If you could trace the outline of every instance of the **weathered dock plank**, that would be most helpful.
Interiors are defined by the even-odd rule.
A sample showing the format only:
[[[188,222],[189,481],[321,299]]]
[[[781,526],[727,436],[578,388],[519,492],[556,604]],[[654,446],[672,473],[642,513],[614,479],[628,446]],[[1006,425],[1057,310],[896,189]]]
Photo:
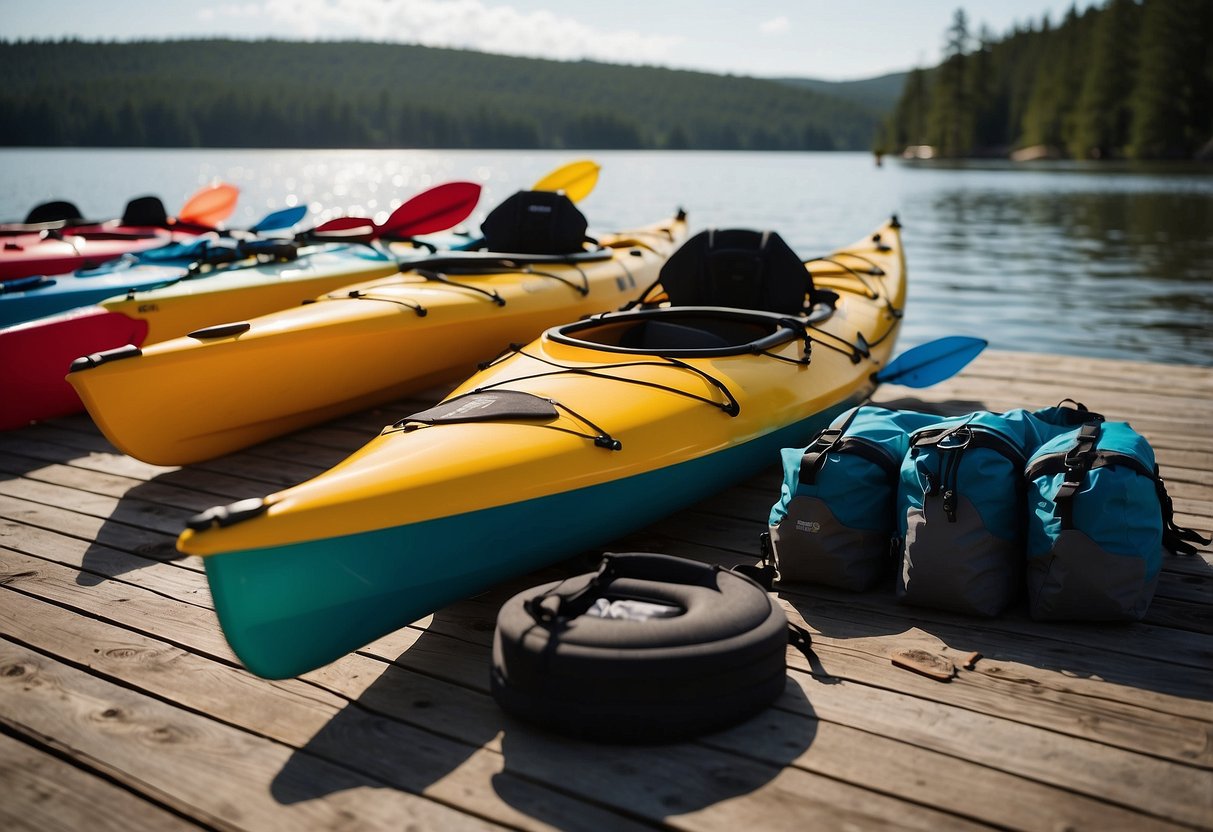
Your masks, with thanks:
[[[232,654],[215,620],[201,559],[180,557],[173,542],[186,517],[210,505],[267,493],[318,473],[346,456],[392,420],[429,406],[442,392],[434,391],[198,465],[176,468],[147,465],[116,452],[83,415],[0,434],[0,790],[0,824],[7,828],[232,829],[674,829],[805,828],[1213,829],[1213,551],[1168,558],[1147,620],[1123,626],[1034,622],[1021,605],[992,621],[900,606],[887,586],[861,595],[805,585],[776,587],[785,611],[814,635],[812,659],[790,650],[787,688],[773,707],[741,726],[690,742],[636,749],[578,743],[544,734],[504,716],[488,693],[489,646],[497,607],[521,587],[587,568],[580,556],[448,607],[300,679],[271,682],[247,674]],[[927,391],[882,388],[877,402],[944,413],[1052,405],[1067,396],[1143,430],[1154,446],[1181,522],[1213,529],[1213,369],[1004,353],[986,353],[960,376]],[[773,467],[752,480],[611,544],[611,550],[662,551],[728,566],[752,560],[780,479]],[[894,667],[888,655],[897,648],[919,648],[955,660],[976,650],[983,658],[945,684]]]

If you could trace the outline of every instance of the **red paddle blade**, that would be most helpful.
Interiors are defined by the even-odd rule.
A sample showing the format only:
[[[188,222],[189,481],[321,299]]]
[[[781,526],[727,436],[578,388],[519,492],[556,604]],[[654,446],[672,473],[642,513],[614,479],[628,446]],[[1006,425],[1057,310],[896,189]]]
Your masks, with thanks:
[[[220,183],[201,190],[190,198],[180,210],[177,217],[178,221],[214,227],[231,216],[234,211],[240,190],[231,184]]]
[[[452,228],[470,215],[478,202],[481,190],[480,184],[468,182],[453,182],[436,186],[411,198],[393,212],[391,216],[376,231],[376,236],[406,237],[434,233]]]
[[[369,239],[375,232],[375,225],[373,219],[358,217],[339,217],[325,222],[313,229],[313,234],[337,238],[362,238]]]

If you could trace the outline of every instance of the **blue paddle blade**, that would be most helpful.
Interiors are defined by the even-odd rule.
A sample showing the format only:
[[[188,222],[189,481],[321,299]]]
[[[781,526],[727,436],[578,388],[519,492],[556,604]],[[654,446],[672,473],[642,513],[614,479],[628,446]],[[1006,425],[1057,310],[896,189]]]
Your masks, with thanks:
[[[960,336],[948,336],[914,347],[901,355],[873,376],[875,380],[882,383],[892,383],[914,388],[925,388],[951,377],[962,369],[984,350],[988,342],[980,338]]]
[[[195,259],[207,250],[212,241],[206,237],[201,237],[187,242],[169,244],[161,247],[140,252],[137,256],[141,262],[154,263]]]
[[[248,230],[254,233],[260,233],[265,231],[286,229],[299,223],[307,213],[307,207],[301,205],[280,210],[269,214]]]

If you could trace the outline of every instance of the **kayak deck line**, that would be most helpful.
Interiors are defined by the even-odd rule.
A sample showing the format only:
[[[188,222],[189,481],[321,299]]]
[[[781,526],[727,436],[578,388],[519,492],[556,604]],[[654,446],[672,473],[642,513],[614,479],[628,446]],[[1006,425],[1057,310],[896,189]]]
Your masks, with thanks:
[[[312,301],[252,317],[227,318],[241,323],[242,330],[233,336],[201,339],[179,337],[149,345],[138,360],[71,374],[67,379],[113,441],[134,457],[161,465],[200,461],[349,412],[354,412],[466,374],[479,360],[509,341],[531,336],[551,324],[618,306],[632,293],[637,277],[656,272],[667,253],[615,248],[611,236],[603,236],[608,249],[576,255],[516,255],[460,253],[410,261],[404,269],[327,289]],[[672,218],[655,223],[677,237],[685,233],[685,221]],[[143,407],[149,391],[156,391],[157,408]],[[561,272],[563,281],[525,270]],[[430,277],[409,270],[423,263]],[[443,275],[436,269],[449,267],[460,275]],[[168,314],[164,302],[155,314]]]
[[[445,390],[330,422],[210,463],[173,468],[144,465],[117,453],[82,414],[0,435],[4,545],[0,547],[2,752],[10,789],[5,811],[44,827],[78,827],[82,813],[121,811],[127,829],[183,829],[217,825],[240,831],[299,824],[396,828],[405,816],[428,828],[541,827],[654,828],[671,822],[690,831],[740,824],[757,831],[796,825],[1035,829],[1102,824],[1115,828],[1204,827],[1210,818],[1208,726],[1213,609],[1213,552],[1165,559],[1158,591],[1145,623],[1113,627],[1032,622],[1022,610],[983,620],[897,605],[891,589],[855,594],[804,585],[777,590],[789,619],[812,632],[815,663],[789,649],[789,685],[775,707],[733,730],[695,742],[647,748],[638,767],[634,750],[557,740],[502,715],[489,696],[488,669],[493,620],[501,603],[521,589],[587,571],[581,556],[508,581],[473,599],[455,602],[303,679],[267,682],[239,669],[218,628],[198,558],[172,559],[172,539],[187,517],[212,504],[261,495],[271,479],[303,479],[356,450],[370,430],[435,404]],[[1213,452],[1213,369],[988,350],[956,377],[924,391],[882,386],[874,403],[945,413],[1055,405],[1060,393],[1132,422],[1154,446],[1182,521],[1208,534],[1213,525],[1213,484],[1207,474]],[[726,566],[757,559],[757,539],[781,479],[774,458],[757,477],[610,542],[613,551],[657,551]],[[946,683],[899,667],[889,659],[910,650],[952,664]]]

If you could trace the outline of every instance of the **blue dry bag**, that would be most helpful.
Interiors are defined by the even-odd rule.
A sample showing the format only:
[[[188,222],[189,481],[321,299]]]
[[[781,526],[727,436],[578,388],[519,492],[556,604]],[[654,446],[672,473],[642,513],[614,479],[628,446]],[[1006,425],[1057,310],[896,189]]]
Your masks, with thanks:
[[[982,412],[941,420],[914,433],[900,471],[897,513],[903,545],[897,589],[899,599],[907,603],[987,616],[995,616],[1021,591],[1023,568],[1023,471],[1029,449],[1037,443],[1037,422],[1028,411],[1015,410],[1002,414]]]
[[[908,446],[909,432],[938,420],[938,416],[866,406],[843,413],[807,447],[782,450],[784,476],[780,499],[772,508],[769,520],[771,540],[781,581],[818,583],[854,590],[868,589],[883,576],[891,576],[894,562],[891,543],[896,527],[894,512],[898,469]]]
[[[1027,579],[1030,615],[1038,619],[1105,620],[1140,620],[1151,602],[1161,565],[1163,547],[1180,554],[1195,551],[1186,541],[1202,541],[1195,532],[1174,526],[1171,506],[1149,443],[1126,422],[1104,422],[1097,418],[1063,432],[1040,445],[1027,464],[1028,506]]]

